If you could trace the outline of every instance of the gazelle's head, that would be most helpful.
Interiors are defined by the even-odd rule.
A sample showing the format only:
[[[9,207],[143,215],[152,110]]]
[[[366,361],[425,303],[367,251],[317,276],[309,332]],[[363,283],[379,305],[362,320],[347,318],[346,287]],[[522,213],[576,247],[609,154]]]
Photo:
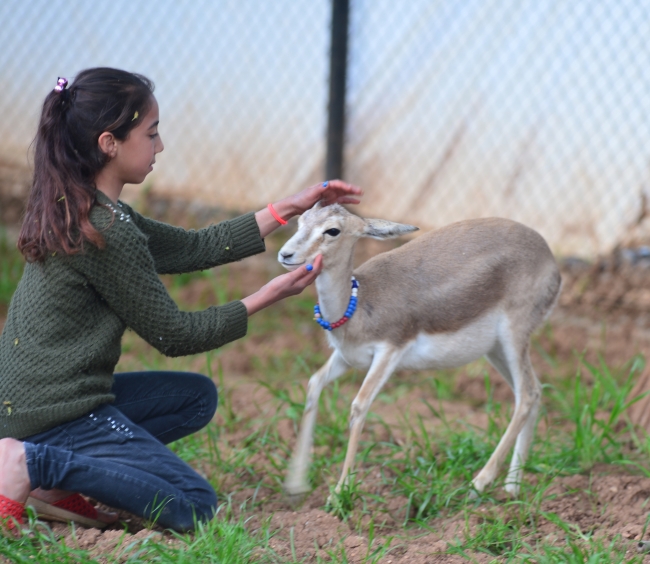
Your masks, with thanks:
[[[324,267],[337,261],[348,261],[355,242],[362,237],[369,237],[377,239],[390,239],[419,229],[410,225],[401,224],[379,219],[365,219],[348,212],[342,205],[336,204],[322,207],[318,202],[314,207],[307,211],[299,218],[297,231],[289,241],[279,251],[278,260],[288,270],[294,270],[304,264],[312,262],[318,254],[322,254]]]

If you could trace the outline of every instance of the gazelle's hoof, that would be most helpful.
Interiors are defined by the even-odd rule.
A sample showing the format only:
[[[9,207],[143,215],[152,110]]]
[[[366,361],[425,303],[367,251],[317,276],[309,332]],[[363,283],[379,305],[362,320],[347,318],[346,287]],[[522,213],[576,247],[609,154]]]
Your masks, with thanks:
[[[330,494],[327,498],[324,507],[324,511],[328,513],[334,513],[338,504],[337,503],[338,499],[337,498],[338,494],[335,492]]]
[[[485,486],[478,483],[474,479],[469,485],[468,499],[473,500],[478,499],[483,491]]]
[[[642,553],[646,553],[650,552],[650,541],[644,540],[637,542],[637,552]]]
[[[519,495],[520,487],[518,483],[514,482],[511,483],[507,483],[504,487],[504,491],[514,498],[515,498]]]
[[[284,484],[283,489],[285,495],[289,502],[292,507],[295,507],[301,504],[311,492],[311,488],[306,484],[294,484],[292,485]]]
[[[330,493],[327,498],[325,504],[325,509],[327,512],[331,512],[337,504],[339,500],[340,491],[341,491],[340,485],[337,485],[335,489],[330,491]]]

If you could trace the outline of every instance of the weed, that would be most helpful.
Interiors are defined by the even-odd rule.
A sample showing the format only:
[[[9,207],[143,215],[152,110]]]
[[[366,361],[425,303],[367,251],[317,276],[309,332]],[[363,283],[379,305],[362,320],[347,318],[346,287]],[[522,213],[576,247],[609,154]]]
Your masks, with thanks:
[[[450,544],[448,552],[468,556],[467,551],[486,553],[495,556],[508,556],[518,553],[522,546],[522,538],[519,524],[515,521],[498,515],[478,514],[471,512],[466,512],[464,535],[464,541],[458,541]],[[471,526],[471,516],[476,517],[478,522]]]
[[[625,461],[621,442],[618,438],[620,424],[624,424],[624,413],[634,400],[628,401],[628,397],[634,383],[633,378],[643,369],[643,359],[636,357],[631,362],[627,374],[621,383],[601,358],[598,366],[593,365],[581,358],[581,362],[593,379],[593,383],[589,386],[585,385],[581,370],[577,369],[573,382],[573,393],[569,397],[550,387],[553,399],[560,407],[565,416],[573,423],[574,429],[571,435],[571,442],[565,443],[558,450],[558,442],[562,445],[562,441],[554,441],[549,447],[554,451],[545,453],[547,460],[552,466],[561,467],[569,473],[589,471],[596,462],[620,463]]]
[[[602,539],[578,539],[569,537],[565,539],[565,545],[541,544],[537,546],[526,546],[526,550],[519,553],[516,560],[523,563],[546,564],[605,564],[636,563],[641,564],[644,560],[643,555],[628,555],[619,538],[614,540],[607,544]]]
[[[404,463],[389,465],[396,476],[393,493],[407,497],[406,518],[420,522],[436,516],[445,508],[459,507],[465,504],[473,474],[481,468],[487,461],[494,445],[489,444],[485,437],[474,430],[456,430],[447,425],[444,431],[433,434],[425,428],[422,418],[418,417],[417,428],[411,427],[411,443],[409,455]]]
[[[347,521],[358,502],[362,500],[362,494],[359,488],[360,484],[357,478],[356,472],[351,472],[344,481],[340,489],[337,493],[334,486],[330,486],[330,493],[326,509],[328,511],[342,520]]]

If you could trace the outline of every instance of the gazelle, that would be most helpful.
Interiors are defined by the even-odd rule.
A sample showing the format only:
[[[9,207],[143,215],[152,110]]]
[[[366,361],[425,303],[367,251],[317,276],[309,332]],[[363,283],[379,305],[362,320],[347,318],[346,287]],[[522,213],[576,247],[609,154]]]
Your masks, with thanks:
[[[561,279],[555,259],[545,240],[536,231],[509,219],[493,218],[462,221],[422,235],[395,250],[379,254],[353,270],[353,249],[358,238],[390,239],[419,229],[414,226],[358,217],[339,205],[322,207],[318,204],[300,217],[297,231],[279,252],[278,260],[289,271],[311,262],[320,253],[323,257],[323,269],[316,281],[319,303],[317,316],[334,351],[326,363],[310,378],[301,428],[284,487],[289,496],[300,496],[310,490],[307,480],[319,396],[324,386],[341,376],[350,366],[368,371],[351,407],[349,446],[336,491],[340,490],[353,465],[362,428],[372,402],[396,369],[435,369],[457,367],[486,356],[514,391],[515,407],[511,421],[488,462],[471,483],[478,493],[494,480],[511,447],[515,447],[504,489],[516,496],[534,433],[541,399],[541,387],[529,359],[530,336],[551,312],[561,289]]]

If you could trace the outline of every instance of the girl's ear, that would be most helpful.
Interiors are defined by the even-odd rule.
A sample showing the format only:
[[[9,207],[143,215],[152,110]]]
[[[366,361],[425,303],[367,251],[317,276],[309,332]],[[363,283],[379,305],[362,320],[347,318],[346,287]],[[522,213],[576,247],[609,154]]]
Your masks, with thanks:
[[[113,134],[109,132],[103,132],[98,139],[98,144],[101,151],[105,154],[111,158],[115,157],[117,153],[117,142]]]

